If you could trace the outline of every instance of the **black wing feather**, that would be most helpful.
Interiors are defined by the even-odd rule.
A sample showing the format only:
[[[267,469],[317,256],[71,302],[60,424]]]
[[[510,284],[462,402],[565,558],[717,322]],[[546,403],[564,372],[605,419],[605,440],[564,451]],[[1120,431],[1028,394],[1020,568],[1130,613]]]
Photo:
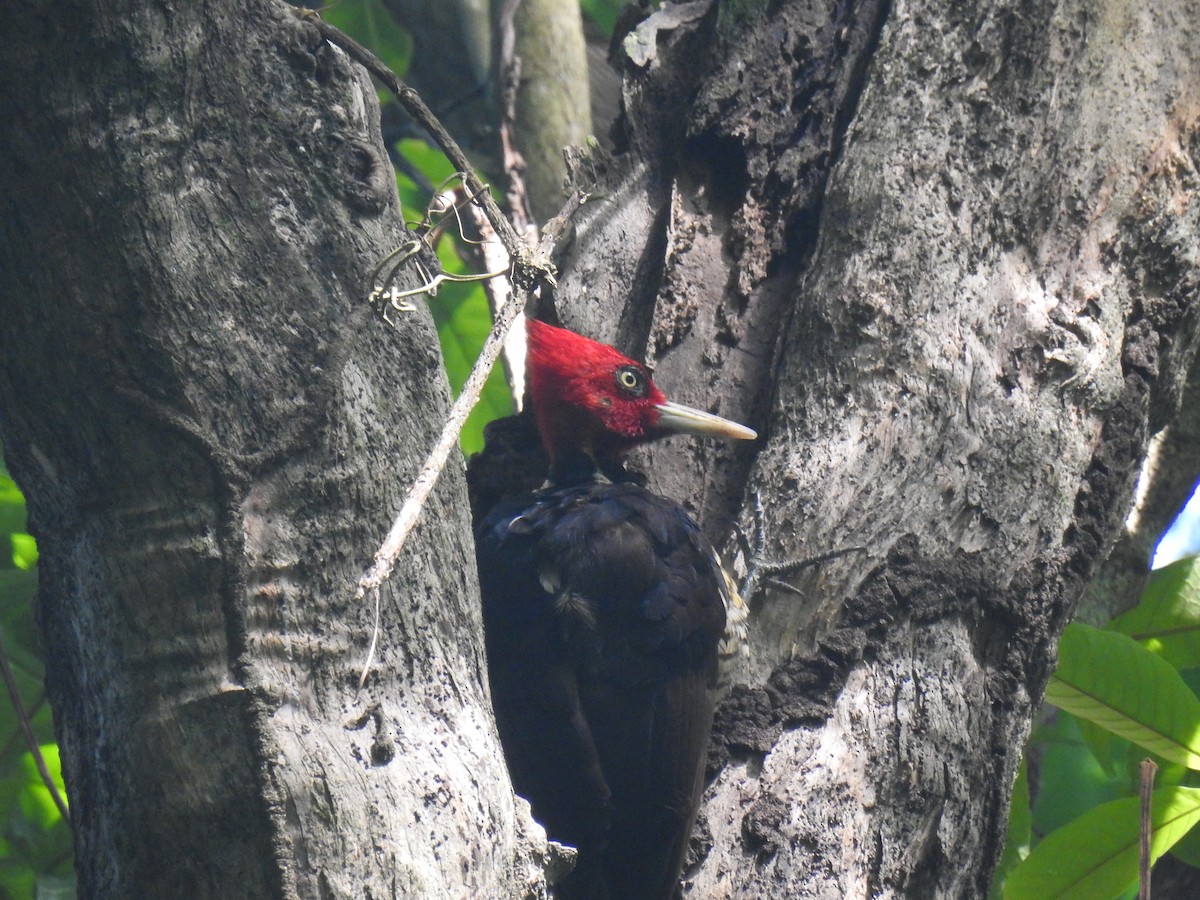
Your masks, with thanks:
[[[477,544],[494,709],[514,784],[553,838],[580,848],[581,858],[563,896],[633,900],[672,897],[702,786],[704,756],[711,726],[718,645],[725,623],[720,577],[712,551],[683,507],[632,484],[586,484],[555,488],[502,504],[480,526]]]

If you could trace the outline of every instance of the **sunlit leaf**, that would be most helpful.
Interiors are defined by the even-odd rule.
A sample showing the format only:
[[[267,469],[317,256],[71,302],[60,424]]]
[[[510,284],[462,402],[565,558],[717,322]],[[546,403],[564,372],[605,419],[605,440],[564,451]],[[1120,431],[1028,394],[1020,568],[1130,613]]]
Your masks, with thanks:
[[[1046,689],[1046,701],[1096,724],[1168,760],[1196,769],[1200,767],[1200,702],[1170,665],[1125,635],[1075,623],[1068,626],[1059,645],[1059,664]]]
[[[23,495],[13,480],[6,472],[2,465],[0,465],[0,505],[16,505],[24,508],[25,504]]]
[[[23,787],[18,801],[26,817],[35,822],[45,830],[61,819],[61,813],[41,775],[31,753],[27,751],[21,758],[21,770],[24,780]],[[60,794],[65,797],[65,788],[62,778],[59,751],[56,744],[44,744],[39,748],[48,771]]]
[[[24,498],[14,481],[0,469],[0,534],[16,532],[23,532],[25,528],[26,510]]]
[[[1179,560],[1152,572],[1137,606],[1114,619],[1109,627],[1132,637],[1179,669],[1200,667],[1200,557],[1192,556]]]
[[[1047,837],[1008,876],[1004,889],[1005,900],[1103,900],[1116,897],[1137,880],[1140,824],[1140,798],[1130,797],[1096,807]],[[1151,818],[1152,831],[1151,856],[1153,861],[1166,852],[1200,820],[1200,788],[1173,787],[1154,791]]]
[[[30,570],[36,565],[38,558],[38,552],[36,541],[31,535],[21,532],[15,532],[10,535],[14,566],[22,570]]]

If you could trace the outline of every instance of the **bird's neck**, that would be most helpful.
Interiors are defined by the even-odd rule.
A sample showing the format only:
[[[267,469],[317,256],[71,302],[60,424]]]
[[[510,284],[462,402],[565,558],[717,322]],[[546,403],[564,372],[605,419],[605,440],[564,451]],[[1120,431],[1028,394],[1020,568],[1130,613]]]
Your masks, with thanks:
[[[550,485],[557,486],[567,486],[584,482],[598,480],[600,471],[595,461],[587,454],[581,451],[564,454],[557,454],[553,457],[547,478]]]
[[[590,481],[606,480],[615,483],[633,483],[644,486],[647,479],[642,473],[628,469],[621,458],[616,456],[597,458],[579,449],[565,454],[556,454],[552,461],[547,480],[550,485],[557,487],[563,487]]]

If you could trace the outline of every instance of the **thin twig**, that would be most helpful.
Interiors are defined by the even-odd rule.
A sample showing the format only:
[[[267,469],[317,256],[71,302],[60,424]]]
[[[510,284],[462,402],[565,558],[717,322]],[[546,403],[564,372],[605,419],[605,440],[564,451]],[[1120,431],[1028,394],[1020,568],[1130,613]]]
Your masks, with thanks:
[[[581,191],[571,196],[563,211],[550,222],[536,249],[527,246],[504,216],[486,186],[479,180],[465,154],[417,94],[371,52],[311,12],[298,11],[325,39],[341,49],[383,83],[434,140],[461,175],[473,203],[477,203],[509,257],[510,281],[530,293],[541,284],[554,286],[553,244],[570,217],[587,198]],[[512,326],[524,305],[513,300],[496,312],[493,327],[449,415],[439,439],[420,470],[388,534],[374,558],[373,566],[360,579],[355,596],[361,601],[371,591],[375,596],[374,623],[369,649],[359,681],[359,690],[365,684],[377,649],[381,610],[380,586],[388,578],[411,531],[450,454],[457,443],[465,420],[476,403]]]
[[[19,692],[4,643],[0,639],[0,671],[10,696],[11,701],[16,712],[19,725],[42,781],[49,792],[63,819],[70,826],[71,822],[70,813],[65,799],[61,795],[44,759]]]
[[[560,212],[549,220],[543,225],[537,251],[534,255],[534,259],[547,260],[552,258],[555,246],[570,220],[584,203],[588,202],[591,196],[588,192],[576,189],[568,198]]]
[[[522,408],[524,396],[524,364],[525,348],[523,340],[517,340],[520,328],[512,328],[507,336],[501,357],[515,410],[519,412]],[[505,255],[503,248],[486,218],[478,208],[470,207],[467,211],[471,224],[481,237],[474,249],[485,270],[498,269]],[[509,304],[515,302],[514,289],[507,277],[501,276],[483,282],[483,288],[488,300],[490,312],[494,318]]]
[[[373,565],[359,581],[356,595],[361,601],[369,591],[375,593],[375,621],[370,645],[360,678],[359,689],[364,685],[370,669],[378,642],[380,611],[379,587],[389,577],[405,541],[415,526],[423,506],[459,437],[466,418],[477,402],[482,389],[501,350],[512,324],[522,309],[522,304],[510,301],[498,314],[478,359],[452,408],[439,439],[417,476],[390,531],[375,556]]]
[[[521,0],[504,0],[497,15],[498,55],[498,66],[500,85],[500,113],[498,130],[501,146],[502,163],[507,183],[505,197],[518,233],[530,233],[537,227],[531,212],[527,187],[525,180],[526,162],[517,148],[514,133],[516,114],[516,102],[520,84],[521,60],[516,54],[515,14]]]
[[[438,474],[444,466],[451,450],[456,446],[462,426],[481,393],[482,388],[501,349],[506,335],[521,308],[520,303],[509,303],[499,314],[479,356],[461,392],[454,403],[439,440],[419,472],[395,522],[375,557],[375,563],[359,582],[359,596],[379,587],[391,572],[400,547],[415,523],[422,504],[434,486]]]
[[[315,26],[323,38],[341,49],[383,83],[396,97],[409,114],[427,131],[455,168],[461,173],[470,193],[478,202],[508,253],[517,272],[518,282],[522,287],[531,287],[538,279],[541,269],[497,205],[490,192],[475,173],[465,154],[414,89],[407,85],[370,51],[335,27],[325,22],[310,11],[297,11],[307,21]]]
[[[1145,758],[1140,765],[1140,833],[1139,856],[1139,900],[1151,900],[1151,872],[1152,802],[1153,788],[1157,765],[1151,758]]]

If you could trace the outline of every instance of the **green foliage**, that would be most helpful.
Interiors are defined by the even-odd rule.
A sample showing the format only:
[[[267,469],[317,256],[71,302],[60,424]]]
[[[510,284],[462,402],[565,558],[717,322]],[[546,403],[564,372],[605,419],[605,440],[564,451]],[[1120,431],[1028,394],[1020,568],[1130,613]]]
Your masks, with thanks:
[[[1137,881],[1140,823],[1140,798],[1135,796],[1112,801],[1093,808],[1043,840],[1024,862],[1009,875],[1004,888],[1004,898],[1020,898],[1097,900],[1121,895]],[[1200,819],[1200,788],[1170,787],[1153,791],[1151,821],[1151,861],[1156,860],[1192,829]]]
[[[1080,718],[1085,719],[1168,760],[1193,768],[1200,768],[1200,701],[1170,664],[1126,635],[1075,623],[1067,626],[1059,646],[1059,664],[1046,689],[1046,700]]]
[[[1019,766],[1017,778],[1013,788],[1009,819],[1004,850],[989,892],[989,900],[1000,900],[1006,875],[1028,856],[1032,840],[1032,816],[1026,762],[1024,757]]]
[[[620,11],[628,0],[581,0],[580,6],[584,16],[595,24],[606,38],[611,36]]]
[[[1031,808],[1031,831],[1036,822],[1035,834],[1045,834],[1061,827],[1094,806],[1130,794],[1131,782],[1124,764],[1112,764],[1112,756],[1102,760],[1095,753],[1083,732],[1082,723],[1071,716],[1061,715],[1054,717],[1035,732],[1029,744],[1041,751],[1038,770],[1038,789]]]
[[[415,299],[427,303],[435,321],[450,387],[457,394],[466,380],[491,328],[491,313],[481,284],[442,284],[436,296]],[[367,47],[398,74],[403,75],[411,61],[412,41],[377,0],[345,0],[321,13],[324,18]],[[502,370],[497,366],[486,383],[479,401],[464,426],[460,441],[461,450],[468,456],[483,449],[483,427],[493,419],[513,413],[513,402]],[[397,147],[400,154],[434,186],[453,179],[454,169],[441,152],[422,140],[404,138]],[[397,174],[398,190],[404,215],[410,226],[422,222],[431,199],[426,191],[403,174]],[[456,274],[472,274],[462,258],[458,230],[451,221],[435,250],[445,272]],[[594,4],[600,11],[611,6],[614,19],[619,6],[607,0],[598,0]]]
[[[1200,557],[1186,557],[1153,572],[1136,607],[1114,619],[1109,627],[1135,639],[1179,670],[1200,668]]]
[[[430,299],[430,308],[437,327],[448,377],[455,393],[461,390],[491,328],[491,315],[483,288],[477,283],[473,285],[449,284],[442,286],[436,298]],[[466,421],[460,439],[460,446],[467,457],[483,448],[483,427],[493,419],[512,414],[513,405],[502,367],[496,365],[486,382],[478,403]],[[443,243],[437,252],[446,271],[466,274],[465,266],[453,255],[454,251]]]
[[[74,897],[72,835],[40,776],[21,729],[19,715],[6,693],[0,704],[0,812],[0,898]],[[26,532],[24,499],[0,464],[0,641],[8,658],[14,683],[45,761],[61,794],[65,796],[54,738],[51,713],[43,692],[43,670],[32,619],[32,603],[36,588],[36,543]]]
[[[321,17],[369,49],[398,75],[403,76],[409,65],[413,43],[408,34],[401,28],[378,0],[341,0],[321,10]]]
[[[1042,838],[1022,862],[1011,864],[1021,847],[1007,848],[991,892],[1009,899],[1084,898],[1091,900],[1120,897],[1136,886],[1140,821],[1137,766],[1148,750],[1159,765],[1150,816],[1152,860],[1171,850],[1184,862],[1200,863],[1200,774],[1200,670],[1194,644],[1200,597],[1200,558],[1192,557],[1165,567],[1152,575],[1137,606],[1100,630],[1076,623],[1066,628],[1059,646],[1059,663],[1046,690],[1046,700],[1061,710],[1033,733],[1029,749],[1040,757],[1038,787],[1032,810],[1032,835]],[[1023,815],[1020,794],[1014,790],[1014,820]]]
[[[447,374],[452,390],[457,394],[466,380],[491,328],[491,314],[482,284],[445,283],[435,296],[416,301],[427,303],[437,328]],[[487,380],[478,403],[466,421],[460,439],[461,450],[468,456],[483,449],[483,427],[493,419],[513,414],[513,402],[502,369],[497,365]],[[438,185],[454,177],[454,169],[442,154],[422,141],[407,139],[400,142],[400,152],[424,173],[431,183]],[[407,221],[412,225],[422,222],[431,199],[407,177],[398,174],[398,190]],[[447,236],[437,243],[437,255],[445,272],[464,275],[472,273],[462,260],[456,240],[457,228],[451,216]]]

